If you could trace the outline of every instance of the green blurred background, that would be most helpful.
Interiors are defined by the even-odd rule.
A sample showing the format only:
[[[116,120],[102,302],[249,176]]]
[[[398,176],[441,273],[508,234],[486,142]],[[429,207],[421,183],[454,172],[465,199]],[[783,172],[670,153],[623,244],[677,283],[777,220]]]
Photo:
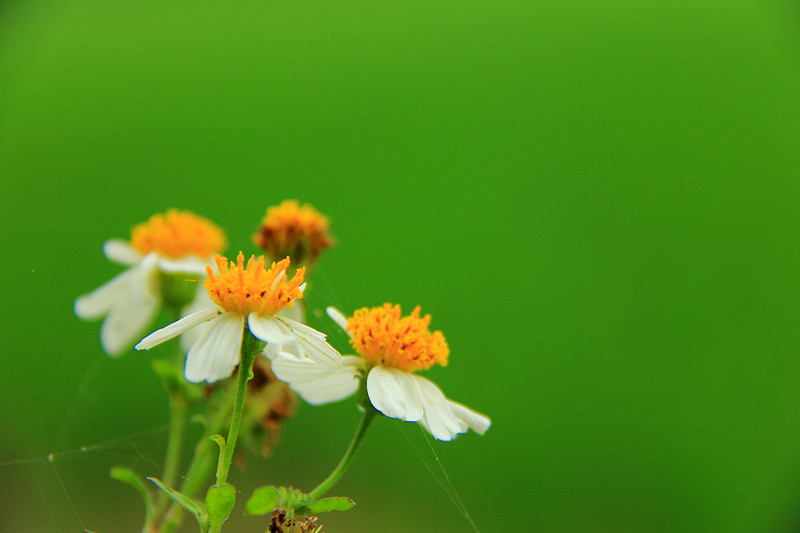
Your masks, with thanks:
[[[492,416],[493,426],[483,438],[472,434],[432,446],[480,530],[569,532],[670,531],[800,531],[800,12],[794,2],[696,1],[651,2],[390,0],[375,2],[102,3],[10,2],[0,7],[0,268],[2,352],[0,382],[0,532],[138,532],[143,508],[132,490],[108,479],[108,468],[119,463],[156,476],[162,461],[167,398],[149,368],[150,351],[112,360],[100,353],[97,324],[81,323],[72,313],[73,300],[121,271],[100,254],[104,239],[129,236],[130,226],[170,207],[190,209],[223,225],[233,250],[251,250],[250,237],[267,206],[291,197],[310,202],[329,216],[338,245],[323,257],[312,287],[317,306],[336,303],[345,310],[392,301],[429,311],[451,345],[451,365],[428,372],[449,396]],[[469,524],[427,470],[439,468],[416,425],[380,420],[371,431],[351,471],[335,490],[358,501],[356,510],[324,518],[329,531],[471,531]],[[318,408],[303,405],[269,462],[252,461],[232,478],[242,489],[276,482],[309,488],[326,475],[341,455],[359,418],[352,401]],[[263,522],[237,514],[228,531],[263,531]],[[425,452],[422,461],[405,437]]]

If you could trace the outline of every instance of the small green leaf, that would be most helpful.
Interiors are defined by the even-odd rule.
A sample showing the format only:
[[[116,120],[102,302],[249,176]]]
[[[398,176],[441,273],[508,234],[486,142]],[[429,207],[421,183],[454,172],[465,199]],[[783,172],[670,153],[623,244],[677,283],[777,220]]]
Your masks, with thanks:
[[[349,498],[345,497],[327,497],[318,500],[297,509],[298,514],[311,515],[329,511],[345,511],[351,509],[355,506],[355,502]]]
[[[126,468],[120,467],[114,467],[110,472],[110,476],[114,479],[131,486],[139,492],[143,499],[145,504],[145,510],[146,514],[145,523],[148,525],[152,523],[153,513],[153,504],[149,492],[136,473]]]
[[[208,437],[217,444],[219,448],[220,452],[218,458],[217,470],[215,475],[217,484],[220,484],[221,480],[222,480],[224,467],[223,462],[225,454],[226,448],[226,441],[224,437],[218,434]]]
[[[245,511],[245,515],[263,515],[268,513],[277,507],[281,497],[277,488],[272,486],[265,486],[256,489],[251,497],[246,504]]]
[[[226,483],[215,485],[209,488],[206,498],[206,507],[209,519],[210,532],[214,533],[219,531],[222,525],[230,514],[235,504],[236,490],[232,485]]]
[[[208,516],[205,510],[202,506],[192,499],[169,487],[156,478],[149,477],[147,479],[155,484],[163,491],[174,501],[186,509],[194,515],[203,532],[207,531],[209,525]]]

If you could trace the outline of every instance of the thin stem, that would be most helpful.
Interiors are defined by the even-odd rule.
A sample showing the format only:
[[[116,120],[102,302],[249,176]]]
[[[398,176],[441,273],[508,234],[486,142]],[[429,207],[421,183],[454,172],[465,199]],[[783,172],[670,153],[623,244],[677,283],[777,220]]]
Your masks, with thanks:
[[[167,450],[162,480],[164,484],[171,487],[174,486],[178,476],[178,468],[182,451],[186,425],[185,418],[187,407],[186,401],[182,398],[180,393],[173,395],[170,399],[170,427],[168,437]],[[163,505],[157,514],[161,515],[166,505]],[[169,501],[168,497],[165,502]]]
[[[231,423],[226,441],[223,459],[220,470],[217,477],[217,484],[226,483],[235,446],[243,413],[244,401],[246,394],[247,383],[252,376],[251,369],[255,353],[245,348],[243,343],[239,368],[238,375],[236,396]]]
[[[378,412],[368,401],[364,414],[361,420],[354,436],[345,454],[339,463],[330,475],[308,495],[311,501],[318,499],[336,484],[346,471],[353,459],[363,439],[370,424]]]
[[[205,485],[216,463],[213,452],[216,446],[209,437],[221,432],[231,411],[234,398],[232,386],[227,392],[214,417],[207,426],[196,446],[194,455],[186,474],[184,483],[181,487],[181,493],[190,497],[194,497],[199,489]],[[173,501],[160,529],[154,531],[164,533],[172,533],[180,524],[184,515],[184,508]]]
[[[189,403],[185,397],[183,388],[173,388],[167,384],[166,388],[169,396],[170,414],[170,425],[162,481],[168,486],[174,486],[178,476],[178,472],[185,434],[186,418]],[[171,501],[163,491],[159,491],[153,522],[158,523],[164,515]],[[177,338],[172,341],[175,347],[173,359],[176,367],[181,368],[183,364],[184,353]],[[175,310],[176,320],[180,318],[180,313]]]

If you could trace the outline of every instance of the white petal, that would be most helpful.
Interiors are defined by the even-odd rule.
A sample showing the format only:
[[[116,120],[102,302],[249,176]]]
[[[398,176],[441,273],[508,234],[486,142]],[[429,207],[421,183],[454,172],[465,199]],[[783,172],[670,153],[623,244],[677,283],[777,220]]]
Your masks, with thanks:
[[[456,435],[467,431],[468,427],[466,422],[454,414],[449,401],[445,397],[441,390],[432,382],[419,376],[413,376],[421,389],[424,400],[424,417],[420,422],[436,439],[444,441],[452,440]]]
[[[256,313],[250,313],[248,316],[248,326],[252,334],[260,340],[269,344],[282,345],[294,342],[295,339],[290,330],[284,326],[284,324],[276,318],[271,316],[262,316]]]
[[[157,312],[160,301],[160,294],[157,289],[158,279],[153,258],[146,257],[136,265],[115,278],[89,295],[80,298],[76,301],[75,310],[79,317],[96,318],[106,312],[107,316],[101,328],[101,343],[105,351],[113,356],[119,355],[128,349],[151,321]]]
[[[135,275],[134,269],[128,269],[113,278],[90,293],[80,297],[75,301],[74,308],[75,314],[80,318],[86,320],[91,320],[99,318],[106,314],[115,303],[124,297],[127,292],[127,285]]]
[[[132,298],[129,293],[127,298],[118,300],[109,311],[102,325],[100,333],[101,343],[104,349],[109,355],[118,356],[130,349],[136,340],[152,321],[159,309],[160,299],[144,294],[137,298]]]
[[[424,415],[423,404],[423,395],[417,382],[412,374],[390,367],[376,366],[369,372],[367,380],[367,390],[370,400],[374,407],[388,417],[408,421],[420,421]]]
[[[327,307],[326,310],[331,319],[335,322],[352,338],[354,336],[349,332],[347,330],[347,319],[341,311],[334,307]]]
[[[203,283],[205,276],[198,280],[197,288],[193,300],[180,311],[183,317],[187,316],[201,310],[216,308],[217,306],[211,299]],[[199,324],[195,327],[187,330],[180,335],[180,343],[184,353],[188,351],[208,324]]]
[[[306,337],[313,337],[324,340],[326,339],[326,335],[323,333],[297,321],[296,321],[281,315],[274,317],[279,320],[292,332]]]
[[[103,246],[104,255],[110,260],[125,265],[133,265],[142,260],[142,254],[132,247],[128,242],[118,239],[112,239],[105,242]]]
[[[271,362],[278,358],[283,358],[293,360],[311,360],[302,355],[303,351],[298,340],[294,339],[291,342],[282,344],[268,343],[263,351],[263,353]]]
[[[342,357],[340,353],[329,344],[327,342],[324,334],[305,325],[276,315],[275,319],[278,320],[291,331],[299,346],[302,353],[297,355],[311,359],[321,364],[325,364],[329,366],[341,366]]]
[[[207,328],[189,351],[187,355],[185,370],[185,376],[188,381],[196,383],[206,381],[210,383],[229,377],[238,363],[239,363],[244,323],[244,316],[238,313],[228,313],[221,314],[209,323]]]
[[[140,341],[134,348],[138,350],[146,350],[151,348],[175,337],[187,330],[211,319],[215,317],[219,312],[219,308],[209,308],[198,311],[152,333]]]
[[[452,400],[448,400],[449,405],[454,415],[467,424],[469,428],[481,435],[485,434],[491,424],[490,419],[484,415],[472,410],[461,404]]]
[[[276,315],[287,318],[293,321],[304,323],[305,321],[305,305],[303,300],[294,300],[294,306],[290,308],[286,307],[279,311]]]
[[[361,359],[356,357],[348,357],[348,363],[340,367],[322,366],[311,360],[293,360],[281,357],[273,360],[271,364],[272,370],[278,378],[289,384],[292,389],[299,393],[304,400],[313,405],[318,405],[338,401],[355,393],[358,387],[358,377],[359,368],[363,363]]]
[[[206,267],[212,263],[209,259],[203,259],[196,256],[189,255],[179,259],[175,259],[164,257],[159,257],[158,264],[159,269],[163,272],[172,273],[179,273],[206,274]]]

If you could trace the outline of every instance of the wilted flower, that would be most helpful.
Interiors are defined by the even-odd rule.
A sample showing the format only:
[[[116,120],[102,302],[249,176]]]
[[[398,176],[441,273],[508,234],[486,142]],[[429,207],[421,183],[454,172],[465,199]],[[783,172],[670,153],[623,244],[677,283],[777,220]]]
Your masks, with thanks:
[[[295,200],[286,200],[278,206],[270,206],[260,226],[253,238],[255,244],[266,252],[268,257],[274,260],[288,256],[297,267],[304,266],[312,267],[321,251],[333,245],[333,238],[328,234],[329,224],[328,219],[320,213],[309,204],[301,205]]]

